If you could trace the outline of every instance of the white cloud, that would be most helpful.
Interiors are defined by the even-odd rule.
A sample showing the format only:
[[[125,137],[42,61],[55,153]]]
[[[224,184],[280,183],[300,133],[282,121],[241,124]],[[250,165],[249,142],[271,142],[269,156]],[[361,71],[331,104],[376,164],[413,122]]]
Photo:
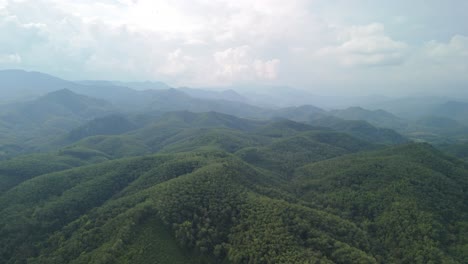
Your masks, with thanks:
[[[214,55],[214,59],[218,67],[216,74],[218,78],[230,80],[243,79],[247,79],[247,76],[251,74],[251,66],[250,51],[250,47],[246,46],[243,46],[235,48],[229,48],[223,51],[216,52]]]
[[[262,0],[257,2],[241,1],[235,3],[225,0],[214,1],[198,0],[189,2],[180,0],[168,1],[159,1],[142,0],[137,1],[123,0],[116,1],[102,0],[95,1],[33,0],[16,1],[10,0],[5,12],[8,16],[0,17],[0,38],[5,40],[0,47],[0,53],[21,53],[26,66],[67,77],[72,74],[80,78],[103,78],[156,79],[170,81],[175,85],[211,85],[220,83],[253,80],[259,81],[276,79],[279,69],[279,60],[265,54],[254,56],[270,47],[272,39],[280,38],[290,23],[286,19],[291,12],[301,13],[300,1],[285,3],[275,0]]]
[[[177,76],[186,73],[190,68],[194,66],[196,60],[192,57],[187,55],[184,55],[181,49],[174,50],[176,51],[171,52],[167,55],[167,59],[165,63],[159,70],[160,73],[165,74],[171,76]]]
[[[449,43],[443,43],[436,41],[432,41],[428,42],[424,48],[425,53],[431,58],[436,60],[443,59],[441,60],[449,59],[453,59],[466,61],[468,54],[468,36],[456,35],[450,39]]]
[[[5,8],[7,4],[7,0],[0,0],[0,12]]]
[[[279,70],[280,62],[280,60],[276,59],[274,59],[266,61],[262,61],[258,59],[254,61],[253,67],[257,76],[261,79],[269,80],[273,80],[277,79]]]
[[[22,60],[20,55],[16,53],[14,54],[0,54],[0,64],[20,64]]]
[[[173,85],[227,85],[239,82],[268,83],[299,85],[310,87],[317,83],[333,82],[351,84],[374,78],[378,81],[421,79],[444,74],[444,79],[467,75],[467,32],[455,25],[431,29],[431,21],[425,14],[412,16],[412,11],[407,9],[408,1],[397,0],[385,6],[393,9],[388,12],[378,4],[362,5],[360,1],[298,0],[190,0],[0,0],[0,42],[0,68],[11,67],[11,61],[20,61],[23,68],[47,72],[71,79],[87,78],[108,79],[149,79],[165,81]],[[416,27],[415,23],[425,26],[415,31],[405,30]],[[447,5],[446,13],[451,15],[454,7]],[[379,5],[379,12],[371,8]],[[367,67],[391,65],[394,67]],[[425,39],[420,36],[436,36]],[[351,26],[356,23],[362,26]]]
[[[0,53],[17,53],[33,47],[33,45],[46,41],[45,30],[45,25],[38,23],[22,23],[17,16],[11,15],[7,15],[0,18]]]
[[[468,36],[456,35],[446,42],[437,41],[433,40],[426,43],[417,54],[411,65],[414,71],[418,72],[422,71],[421,76],[431,80],[446,81],[468,80]]]
[[[274,59],[265,61],[257,58],[253,58],[253,50],[247,45],[233,48],[229,48],[223,51],[217,52],[213,56],[215,61],[217,70],[214,72],[217,79],[221,81],[241,81],[264,80],[272,80],[276,79],[278,72],[280,62],[278,59]]]
[[[382,24],[375,23],[364,26],[354,26],[343,30],[338,36],[339,44],[323,48],[319,50],[318,55],[323,56],[327,56],[339,61],[342,65],[349,66],[377,66],[401,64],[405,59],[406,52],[408,48],[407,44],[403,42],[394,40],[385,34],[384,26]]]

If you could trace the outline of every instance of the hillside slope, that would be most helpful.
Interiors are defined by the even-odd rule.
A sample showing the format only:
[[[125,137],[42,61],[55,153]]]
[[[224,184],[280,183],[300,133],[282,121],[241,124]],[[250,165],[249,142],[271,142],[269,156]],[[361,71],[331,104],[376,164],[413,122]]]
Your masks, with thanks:
[[[355,225],[330,214],[302,205],[288,202],[278,197],[270,197],[261,189],[276,186],[280,180],[262,173],[233,157],[221,152],[201,152],[172,156],[156,156],[122,160],[89,167],[80,168],[39,176],[16,187],[0,197],[0,212],[2,262],[7,263],[21,262],[26,259],[31,263],[111,263],[128,261],[135,258],[148,259],[143,253],[157,256],[161,263],[183,262],[183,256],[195,255],[203,263],[218,263],[223,261],[235,263],[255,262],[268,263],[273,261],[299,263],[321,261],[325,263],[341,262],[350,257],[357,261],[375,263],[374,258],[363,251],[370,246],[364,233]],[[138,237],[151,231],[156,243],[166,244],[156,253],[142,250]],[[320,238],[316,243],[298,235],[305,231]],[[180,251],[182,246],[183,252],[182,256],[173,254]],[[347,230],[346,234],[340,233],[340,229]],[[309,218],[310,222],[300,220]],[[148,223],[156,223],[154,227]]]
[[[444,155],[427,144],[412,144],[404,146],[391,148],[372,153],[353,155],[311,164],[298,170],[294,180],[298,196],[307,201],[313,201],[329,212],[354,222],[365,230],[372,241],[372,251],[381,263],[465,263],[468,259],[467,249],[468,243],[468,213],[468,165],[450,157]]]
[[[245,153],[245,147],[231,154],[221,149],[207,149],[204,141],[187,152],[120,159],[75,167],[52,169],[31,177],[0,194],[0,263],[68,263],[188,263],[314,263],[465,263],[468,258],[466,253],[468,232],[468,165],[443,154],[426,144],[412,144],[387,148],[371,152],[362,152],[361,141],[328,131],[298,131],[293,135],[291,127],[285,135],[280,135],[256,149],[266,157],[281,157],[277,159],[254,159]],[[284,170],[280,167],[292,161],[299,163]],[[309,159],[297,159],[305,154]],[[306,127],[296,126],[297,131]],[[356,154],[345,154],[360,151]]]

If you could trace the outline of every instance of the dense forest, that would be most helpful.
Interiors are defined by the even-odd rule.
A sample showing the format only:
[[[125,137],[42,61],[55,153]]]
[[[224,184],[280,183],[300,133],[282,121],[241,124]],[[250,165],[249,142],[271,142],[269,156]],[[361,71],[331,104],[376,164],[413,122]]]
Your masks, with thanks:
[[[410,120],[380,110],[372,111],[357,107],[329,111],[310,106],[270,109],[249,105],[244,98],[231,91],[219,93],[163,87],[158,90],[139,91],[126,87],[121,83],[69,82],[35,73],[33,83],[43,88],[41,94],[26,100],[1,104],[0,125],[0,263],[10,264],[33,263],[316,263],[468,263],[468,148],[464,138],[467,125],[462,114],[454,115],[449,111],[466,110],[461,103],[450,102],[434,107],[425,116]],[[20,89],[30,84],[27,77],[16,78],[8,84]],[[107,93],[114,86],[115,92]]]

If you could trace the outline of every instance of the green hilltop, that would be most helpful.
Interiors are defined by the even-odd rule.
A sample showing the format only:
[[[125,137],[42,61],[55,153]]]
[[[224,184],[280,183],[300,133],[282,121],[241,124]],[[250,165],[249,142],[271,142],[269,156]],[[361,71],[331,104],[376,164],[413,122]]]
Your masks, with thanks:
[[[216,113],[201,113],[177,112],[153,117],[148,124],[139,128],[134,121],[123,122],[123,127],[130,123],[131,130],[117,126],[115,131],[104,131],[103,135],[93,135],[92,127],[97,127],[96,134],[103,132],[98,125],[88,124],[88,136],[56,151],[17,157],[0,163],[0,178],[2,185],[0,192],[0,262],[5,263],[396,263],[465,263],[467,259],[468,215],[468,165],[425,144],[414,143],[392,146],[371,143],[333,130],[285,120],[259,121],[243,119]]]
[[[70,82],[40,73],[17,71],[0,71],[2,102],[0,106],[0,264],[156,263],[270,264],[277,263],[380,263],[385,264],[468,263],[468,183],[467,104],[463,102],[412,98],[382,103],[381,107],[408,114],[402,117],[383,110],[354,107],[338,110],[326,110],[310,105],[266,108],[250,105],[251,99],[230,90],[222,92],[188,88],[172,88],[162,83],[130,83],[107,81]]]

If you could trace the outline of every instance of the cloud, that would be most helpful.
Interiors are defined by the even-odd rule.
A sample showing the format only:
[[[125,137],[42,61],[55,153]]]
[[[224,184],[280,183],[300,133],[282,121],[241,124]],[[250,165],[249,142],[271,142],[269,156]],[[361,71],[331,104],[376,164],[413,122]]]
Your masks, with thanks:
[[[176,49],[168,54],[167,57],[166,62],[158,71],[162,73],[171,76],[176,76],[187,72],[190,67],[194,64],[195,60],[192,56],[184,55],[181,49]]]
[[[277,59],[267,60],[265,61],[257,58],[253,58],[253,50],[247,45],[233,48],[229,48],[225,50],[214,53],[214,59],[216,66],[215,76],[222,81],[235,81],[270,80],[276,79],[278,73],[280,61]]]
[[[263,0],[253,3],[242,1],[234,3],[226,0],[213,1],[195,0],[190,2],[178,0],[171,1],[129,0],[110,1],[106,0],[91,1],[87,0],[74,1],[54,0],[28,0],[16,1],[10,0],[4,11],[5,15],[0,18],[0,36],[3,42],[0,48],[0,54],[21,54],[24,66],[70,78],[92,78],[107,79],[119,77],[127,79],[157,79],[170,82],[175,85],[217,85],[222,82],[226,84],[242,81],[253,81],[272,80],[277,77],[279,69],[279,60],[268,55],[255,56],[252,54],[261,53],[270,45],[269,41],[280,36],[286,29],[288,24],[276,19],[289,15],[285,10],[297,9],[299,1],[280,5],[287,8],[274,7],[274,3],[281,4],[276,0]],[[5,63],[0,62],[0,67],[8,67]]]
[[[339,61],[342,65],[349,66],[378,66],[397,65],[404,62],[408,46],[406,43],[394,40],[385,34],[384,26],[378,23],[374,23],[363,26],[354,26],[344,29],[338,36],[339,44],[325,47],[318,51],[318,56],[325,56]]]
[[[427,79],[440,82],[447,81],[453,81],[468,80],[468,36],[460,35],[455,35],[445,42],[433,40],[426,42],[410,65],[413,69],[413,71],[420,72],[422,71],[421,76]]]
[[[9,65],[14,64],[20,64],[22,60],[20,55],[16,53],[14,54],[0,54],[0,64],[5,64]]]
[[[223,51],[216,52],[214,55],[214,59],[217,65],[218,70],[216,71],[216,75],[218,78],[230,80],[241,79],[247,79],[247,76],[251,74],[252,70],[251,66],[252,62],[250,58],[250,46],[240,46],[242,47],[230,48]]]
[[[255,59],[253,66],[256,74],[258,78],[268,80],[273,80],[277,79],[279,70],[280,63],[280,59],[274,59],[266,61],[262,61],[257,59],[256,61]]]
[[[445,60],[450,59],[461,60],[466,61],[468,56],[468,37],[460,35],[455,35],[446,43],[435,41],[434,40],[427,43],[424,48],[424,51],[428,57],[437,60]]]
[[[45,32],[46,30],[46,25],[39,23],[21,23],[18,17],[12,15],[0,16],[0,53],[16,53],[31,49],[37,44],[42,43],[47,39]]]
[[[0,0],[0,68],[20,66],[26,69],[42,71],[70,79],[147,79],[164,81],[175,86],[215,86],[242,83],[293,85],[318,89],[321,84],[334,83],[341,87],[344,83],[358,86],[372,78],[379,82],[416,80],[422,83],[428,76],[444,80],[466,76],[467,62],[466,53],[468,29],[456,21],[464,21],[463,8],[441,2],[436,10],[431,0],[422,7],[420,3],[414,3],[408,8],[408,1],[396,0],[390,4],[366,3],[360,0],[341,1],[317,0],[237,0],[191,0]],[[459,6],[465,1],[457,0]]]

